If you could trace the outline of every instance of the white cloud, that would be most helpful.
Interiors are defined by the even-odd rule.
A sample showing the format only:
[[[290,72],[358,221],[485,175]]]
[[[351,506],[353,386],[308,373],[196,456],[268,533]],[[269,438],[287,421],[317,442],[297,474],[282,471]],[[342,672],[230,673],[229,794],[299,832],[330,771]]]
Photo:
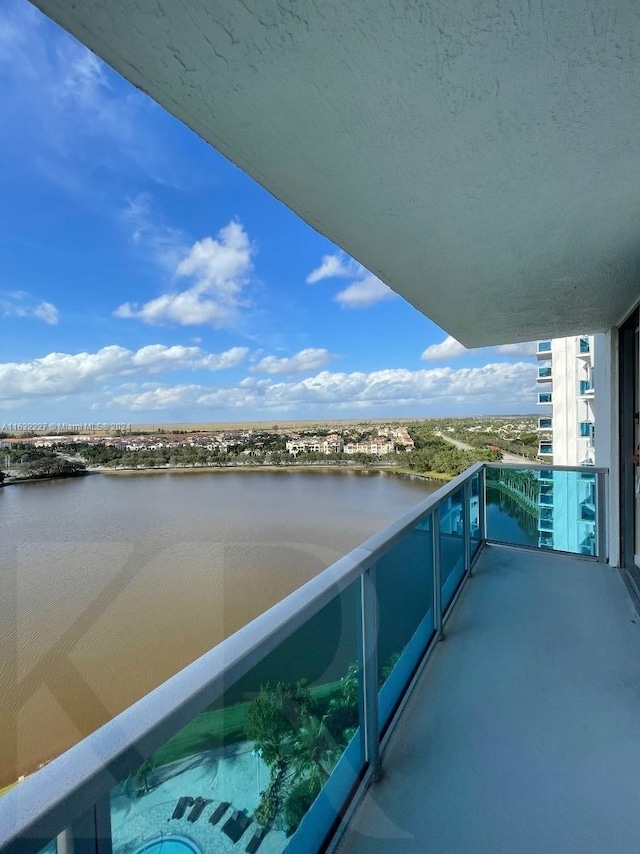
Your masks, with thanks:
[[[451,336],[447,336],[441,343],[430,346],[423,351],[421,358],[427,361],[443,361],[456,358],[469,351],[455,339]]]
[[[341,291],[334,297],[335,301],[345,307],[354,309],[367,307],[383,300],[393,298],[397,295],[386,285],[379,279],[372,274],[368,273],[367,275],[351,283],[348,287]]]
[[[306,281],[309,284],[313,284],[328,278],[343,277],[356,277],[363,268],[356,262],[352,259],[348,258],[344,253],[339,252],[333,255],[324,255],[319,267],[315,269],[307,276]]]
[[[71,192],[83,193],[96,184],[96,178],[105,171],[130,174],[132,166],[152,180],[175,185],[185,170],[185,164],[170,153],[162,134],[158,133],[157,122],[161,114],[151,100],[122,81],[96,56],[28,3],[5,0],[0,6],[0,82],[2,89],[0,119],[5,145],[28,150],[30,166]],[[95,204],[95,196],[89,191],[88,199]]]
[[[537,342],[522,342],[513,344],[499,345],[495,348],[497,352],[504,354],[518,356],[534,356],[537,352]]]
[[[42,302],[33,309],[33,315],[38,318],[51,325],[55,325],[58,323],[59,313],[56,307],[52,304],[48,302]]]
[[[236,366],[247,356],[247,348],[236,347],[219,354],[208,354],[197,347],[169,346],[158,344],[146,346],[136,351],[115,345],[105,347],[95,353],[84,352],[79,354],[51,353],[44,357],[27,362],[0,363],[0,400],[22,400],[28,397],[40,396],[45,397],[85,392],[116,378],[159,373],[170,370],[204,370],[215,371]]]
[[[442,342],[430,346],[423,351],[421,358],[426,361],[446,361],[458,358],[466,353],[483,351],[488,352],[492,350],[502,355],[522,357],[532,356],[536,354],[537,350],[536,342],[526,342],[511,344],[468,349],[451,336],[447,336]]]
[[[139,193],[135,197],[127,199],[125,207],[122,213],[122,219],[126,227],[130,229],[133,243],[147,250],[151,255],[152,259],[164,269],[173,274],[180,261],[188,251],[188,245],[185,235],[178,229],[168,226],[152,214],[152,199],[148,193]]]
[[[358,309],[368,307],[384,300],[396,297],[396,293],[361,265],[341,252],[335,254],[323,256],[321,264],[307,276],[306,283],[312,284],[325,279],[336,278],[351,278],[352,282],[334,296],[334,300],[345,308]]]
[[[59,318],[59,313],[57,308],[50,302],[42,302],[35,304],[26,292],[17,291],[10,294],[0,295],[0,317],[5,318],[13,317],[30,318],[35,318],[41,320],[50,325],[57,325]]]
[[[412,371],[404,369],[388,369],[371,372],[336,373],[324,371],[302,380],[285,382],[268,379],[247,378],[235,386],[211,388],[201,385],[159,386],[117,395],[111,399],[111,405],[126,410],[159,410],[177,407],[195,413],[205,410],[227,410],[260,411],[267,409],[303,415],[318,409],[323,413],[381,408],[385,409],[427,407],[434,412],[474,411],[479,412],[501,412],[530,411],[534,398],[536,369],[534,364],[501,362],[478,367],[454,370],[449,367]]]
[[[325,348],[305,348],[293,356],[280,358],[273,356],[265,356],[250,369],[256,373],[276,374],[292,374],[321,369],[327,365],[333,357]]]
[[[196,242],[174,268],[176,277],[189,279],[193,282],[186,290],[164,294],[140,306],[129,302],[118,307],[114,313],[117,317],[139,319],[148,324],[159,325],[166,323],[189,325],[207,324],[219,328],[231,325],[237,317],[239,307],[248,305],[242,294],[247,285],[252,267],[252,257],[255,251],[241,223],[233,221],[221,229],[216,238],[206,237]]]

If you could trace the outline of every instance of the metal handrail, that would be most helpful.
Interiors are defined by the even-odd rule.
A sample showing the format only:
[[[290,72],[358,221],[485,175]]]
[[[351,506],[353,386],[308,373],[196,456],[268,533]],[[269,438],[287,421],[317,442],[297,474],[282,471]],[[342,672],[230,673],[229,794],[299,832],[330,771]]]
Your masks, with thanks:
[[[551,465],[535,461],[527,461],[521,463],[501,462],[488,462],[484,463],[485,468],[498,469],[503,469],[507,468],[523,470],[567,471],[583,473],[608,474],[609,469],[605,467],[589,466],[579,466]]]

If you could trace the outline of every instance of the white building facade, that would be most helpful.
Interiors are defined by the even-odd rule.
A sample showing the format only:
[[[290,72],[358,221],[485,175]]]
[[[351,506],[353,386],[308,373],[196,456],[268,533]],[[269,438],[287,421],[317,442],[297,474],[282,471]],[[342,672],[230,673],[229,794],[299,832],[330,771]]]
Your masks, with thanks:
[[[594,380],[595,358],[595,336],[584,335],[538,341],[537,351],[538,361],[538,404],[549,412],[538,417],[539,447],[539,458],[550,465],[595,466],[595,385]],[[587,469],[583,477],[573,472],[540,472],[539,521],[539,546],[587,554],[595,554],[596,543],[595,536],[596,517],[595,480]]]
[[[538,369],[538,404],[546,410],[538,417],[539,455],[541,461],[560,465],[595,465],[595,386],[594,379],[595,357],[595,335],[554,339],[538,342],[537,355],[540,362]]]

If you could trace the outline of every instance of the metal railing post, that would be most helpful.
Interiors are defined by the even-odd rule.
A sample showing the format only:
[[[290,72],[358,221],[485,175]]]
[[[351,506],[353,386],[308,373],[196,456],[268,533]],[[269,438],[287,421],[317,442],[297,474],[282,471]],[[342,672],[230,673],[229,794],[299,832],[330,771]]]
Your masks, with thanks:
[[[607,516],[606,500],[607,502],[606,474],[603,472],[596,472],[596,508],[597,528],[596,532],[597,554],[599,562],[605,563],[608,559],[607,548],[607,532],[606,528]]]
[[[471,561],[471,483],[469,479],[463,486],[463,510],[462,514],[463,532],[464,556],[464,571],[468,576],[472,576]]]
[[[486,467],[483,466],[481,470],[478,473],[478,487],[479,509],[479,536],[482,543],[487,539],[486,506]]]
[[[432,547],[433,587],[434,622],[436,641],[443,640],[442,619],[441,573],[440,534],[440,508],[438,507],[432,512],[432,528],[433,532]]]
[[[101,850],[98,839],[97,816],[97,808],[95,804],[94,806],[77,819],[73,823],[57,836],[56,841],[57,854],[98,854]]]
[[[381,774],[379,745],[378,684],[377,621],[377,609],[375,575],[375,564],[365,571],[361,577],[361,644],[362,666],[363,728],[365,759],[372,770],[373,779],[378,780]]]
[[[67,828],[56,836],[56,850],[57,854],[73,854],[74,850],[72,832],[70,828]]]
[[[96,839],[96,854],[112,854],[112,848],[111,807],[110,795],[108,795],[97,802],[95,806],[95,817]]]

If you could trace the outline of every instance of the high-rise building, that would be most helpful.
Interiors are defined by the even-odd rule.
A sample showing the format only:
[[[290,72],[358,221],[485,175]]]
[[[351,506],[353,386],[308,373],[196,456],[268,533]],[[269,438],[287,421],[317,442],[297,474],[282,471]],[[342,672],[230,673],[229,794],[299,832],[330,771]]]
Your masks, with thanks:
[[[541,461],[560,465],[593,465],[595,461],[595,430],[594,407],[595,390],[593,378],[594,364],[594,335],[538,341],[537,356],[540,362],[537,380],[538,386],[537,395],[538,403],[551,411],[538,417],[539,445],[539,456]]]
[[[576,466],[591,466],[595,464],[594,429],[594,335],[541,340],[537,345],[538,368],[538,404],[551,410],[547,413],[538,417],[539,446],[539,459],[551,465]],[[543,547],[594,555],[596,546],[595,537],[596,512],[594,491],[590,476],[580,479],[561,471],[540,471],[539,513],[539,545]]]

